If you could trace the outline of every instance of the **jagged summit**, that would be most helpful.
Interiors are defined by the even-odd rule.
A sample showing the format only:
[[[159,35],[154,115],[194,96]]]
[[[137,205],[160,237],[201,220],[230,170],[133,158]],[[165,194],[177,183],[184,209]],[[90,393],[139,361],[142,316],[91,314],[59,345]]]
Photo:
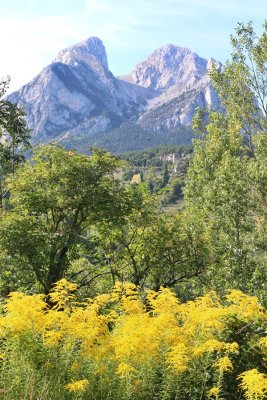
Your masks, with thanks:
[[[104,68],[108,69],[108,64],[106,51],[102,41],[96,37],[89,37],[89,38],[72,46],[71,46],[60,51],[57,56],[52,62],[60,62],[65,64],[74,65],[79,61],[83,61],[88,64],[92,64],[92,56],[101,63]]]
[[[178,83],[182,85],[186,82],[188,84],[194,84],[196,80],[199,80],[202,76],[206,74],[207,61],[196,54],[187,48],[175,46],[171,44],[163,46],[156,50],[142,62],[135,66],[130,75],[133,82],[144,87],[156,89],[165,89]]]
[[[8,100],[25,108],[27,115],[27,123],[32,132],[32,143],[43,143],[55,141],[71,148],[78,148],[83,152],[90,144],[114,151],[138,149],[155,145],[175,143],[183,144],[190,142],[191,135],[190,126],[197,107],[210,107],[219,108],[219,99],[212,86],[207,72],[214,61],[219,69],[222,65],[213,60],[208,61],[200,57],[189,49],[168,44],[157,49],[143,61],[136,65],[130,74],[116,78],[108,68],[106,50],[101,40],[95,36],[62,50],[50,65],[46,66],[32,81],[7,97]]]

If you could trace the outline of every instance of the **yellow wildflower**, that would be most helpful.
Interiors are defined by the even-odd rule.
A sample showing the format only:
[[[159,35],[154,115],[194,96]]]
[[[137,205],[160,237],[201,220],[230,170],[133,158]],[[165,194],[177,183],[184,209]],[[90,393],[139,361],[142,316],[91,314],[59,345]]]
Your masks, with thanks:
[[[116,358],[121,362],[125,362],[129,359],[139,363],[150,359],[158,354],[160,345],[160,327],[155,323],[155,319],[150,317],[148,314],[136,311],[136,315],[122,315],[120,322],[114,330],[113,333],[112,344],[114,347]]]
[[[51,330],[47,332],[46,333],[44,337],[44,343],[49,346],[54,347],[58,345],[63,336],[63,333],[59,331],[55,331]]]
[[[42,332],[44,327],[45,313],[47,306],[44,300],[44,295],[26,295],[22,293],[17,292],[13,292],[9,294],[9,295],[5,305],[3,307],[6,314],[5,318],[1,318],[0,327],[1,325],[1,336],[4,336],[5,334],[18,335],[31,330],[34,330],[38,332]]]
[[[194,350],[194,355],[196,356],[200,356],[206,352],[210,352],[221,351],[225,348],[225,343],[223,342],[221,342],[215,339],[211,339],[201,345]]]
[[[135,368],[130,365],[125,363],[120,363],[118,367],[116,373],[117,374],[122,378],[128,377],[130,375],[136,372],[137,372]]]
[[[231,290],[229,294],[226,297],[229,303],[232,303],[232,309],[237,313],[243,318],[247,321],[252,319],[265,317],[264,316],[264,309],[260,304],[256,296],[250,296],[238,290]]]
[[[254,369],[246,371],[238,376],[238,377],[241,381],[240,387],[244,390],[246,399],[251,400],[257,400],[266,399],[267,397],[267,376],[264,374],[257,371],[257,369]]]
[[[238,354],[239,350],[239,346],[238,343],[234,342],[232,343],[227,343],[225,346],[226,352],[229,353],[233,353]]]
[[[174,370],[179,373],[184,372],[187,368],[187,363],[189,359],[188,353],[189,353],[188,349],[185,345],[184,343],[179,343],[177,346],[173,347],[166,357],[167,361]]]
[[[85,391],[86,387],[88,386],[89,382],[87,379],[82,379],[84,380],[74,381],[73,381],[65,386],[66,389],[70,392],[75,392],[73,393],[81,392]]]
[[[197,373],[196,378],[200,378],[203,370],[195,371],[195,365],[201,362],[195,358],[203,356],[205,364],[209,362],[210,382],[218,381],[209,391],[209,386],[204,388],[207,399],[218,399],[226,388],[222,373],[233,370],[231,355],[238,353],[239,347],[236,342],[230,343],[225,342],[230,326],[225,330],[229,318],[233,315],[244,321],[251,319],[256,322],[266,315],[256,298],[245,295],[238,291],[232,291],[228,298],[230,305],[224,306],[213,292],[193,301],[181,303],[169,289],[161,288],[159,292],[148,291],[144,302],[137,287],[131,284],[117,284],[112,295],[101,294],[85,302],[76,300],[73,292],[76,286],[64,280],[55,285],[53,299],[58,305],[49,310],[42,295],[27,296],[21,293],[14,293],[9,296],[0,316],[0,338],[3,338],[0,350],[13,357],[13,348],[9,344],[17,343],[30,352],[39,351],[39,345],[48,348],[48,359],[43,361],[46,368],[55,368],[56,360],[49,355],[61,352],[63,356],[72,361],[68,367],[67,375],[62,377],[66,390],[76,397],[81,397],[84,391],[88,392],[87,386],[101,385],[111,391],[111,397],[120,386],[115,381],[121,379],[134,394],[144,390],[162,370],[167,382],[182,373]],[[255,370],[245,372],[239,376],[239,382],[244,392],[243,398],[247,400],[263,400],[267,395],[267,377]],[[264,358],[266,353],[267,339],[263,338],[258,341],[258,347],[254,346],[256,354],[260,354]],[[90,384],[87,379],[75,380],[80,378],[78,374],[81,370],[90,372]],[[73,382],[64,380],[72,372]],[[210,358],[206,353],[213,353]],[[257,339],[256,331],[253,340]]]
[[[217,362],[213,365],[219,370],[220,373],[227,372],[233,370],[233,366],[231,361],[226,355],[225,357],[219,358]]]
[[[49,297],[54,304],[54,309],[60,309],[65,308],[69,301],[77,299],[76,298],[76,296],[71,292],[75,292],[77,289],[77,285],[73,283],[69,282],[64,278],[54,284],[53,290],[50,292]]]
[[[147,300],[149,304],[152,309],[154,314],[174,314],[178,313],[179,309],[179,301],[175,295],[170,289],[161,287],[159,291],[155,292],[151,290],[147,290],[146,295],[147,293]]]
[[[263,337],[265,338],[260,339],[259,343],[260,347],[264,350],[267,350],[267,337]]]
[[[139,291],[137,287],[133,283],[127,282],[123,283],[121,282],[117,282],[114,286],[112,296],[111,296],[113,300],[117,300],[123,295],[124,295],[133,299],[137,299],[139,295]]]
[[[108,315],[108,318],[109,322],[114,322],[118,319],[119,315],[115,310],[111,310]]]
[[[219,394],[219,389],[218,387],[214,387],[210,389],[208,393],[208,398],[215,397],[217,397]]]
[[[127,314],[133,314],[135,315],[139,313],[142,313],[143,309],[143,305],[142,305],[141,301],[137,300],[132,297],[124,296],[122,296],[121,300],[121,304],[123,312]]]

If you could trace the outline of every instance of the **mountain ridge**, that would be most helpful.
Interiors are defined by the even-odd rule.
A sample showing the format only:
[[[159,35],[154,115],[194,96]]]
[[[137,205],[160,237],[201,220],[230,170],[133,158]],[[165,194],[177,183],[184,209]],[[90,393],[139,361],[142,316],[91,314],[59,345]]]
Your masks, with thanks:
[[[17,91],[7,96],[8,100],[25,107],[28,125],[33,131],[32,143],[45,143],[53,141],[71,146],[71,140],[79,138],[85,145],[94,145],[98,134],[110,136],[110,144],[105,141],[108,151],[112,146],[112,131],[125,126],[129,123],[136,126],[135,131],[139,129],[141,134],[153,138],[158,133],[162,137],[172,137],[171,142],[183,142],[183,128],[189,127],[196,108],[210,106],[219,109],[219,102],[218,97],[212,87],[208,74],[212,61],[203,59],[189,49],[169,44],[158,48],[143,61],[135,65],[130,74],[116,78],[108,68],[108,61],[106,52],[103,42],[98,37],[92,37],[69,47],[61,50],[51,63],[42,70],[34,79]],[[125,147],[127,151],[127,134],[123,131],[122,140],[126,141]],[[188,129],[184,129],[185,133],[184,142],[188,143]],[[223,68],[222,64],[214,60],[218,68]],[[136,149],[141,147],[136,143]],[[133,149],[133,142],[129,147]]]

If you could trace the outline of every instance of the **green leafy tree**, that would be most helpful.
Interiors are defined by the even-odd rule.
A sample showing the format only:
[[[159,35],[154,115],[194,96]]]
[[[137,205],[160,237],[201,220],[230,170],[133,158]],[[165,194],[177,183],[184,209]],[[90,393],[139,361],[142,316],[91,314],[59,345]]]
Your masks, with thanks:
[[[4,182],[5,178],[8,173],[14,173],[17,166],[24,161],[24,157],[23,153],[30,145],[29,141],[30,137],[30,131],[26,128],[25,113],[17,105],[5,100],[3,97],[7,91],[10,79],[8,78],[0,82],[0,207],[2,207],[2,202],[6,192],[4,188]]]
[[[182,214],[170,215],[163,213],[155,204],[154,199],[145,194],[140,204],[141,208],[135,207],[132,213],[128,216],[124,224],[111,231],[108,227],[103,227],[103,231],[97,233],[98,247],[103,253],[107,262],[108,267],[112,270],[117,280],[124,281],[130,281],[141,287],[148,287],[158,290],[160,286],[169,287],[175,287],[181,284],[201,275],[205,269],[206,265],[203,254],[203,250],[206,245],[204,236],[196,234],[192,235],[193,227],[186,225],[186,222]]]
[[[266,288],[266,241],[267,157],[267,119],[266,106],[267,84],[267,22],[262,34],[259,38],[255,35],[251,22],[247,25],[239,24],[236,30],[236,35],[231,38],[233,49],[232,60],[222,72],[214,66],[211,72],[211,77],[215,88],[220,96],[223,112],[208,112],[208,121],[203,116],[203,112],[199,111],[195,119],[194,126],[197,135],[194,141],[194,154],[187,176],[185,193],[189,215],[196,217],[210,239],[210,255],[209,262],[210,272],[207,276],[207,284],[223,288],[230,287],[238,287],[255,292],[264,297]]]
[[[11,192],[10,201],[13,209],[2,212],[0,224],[0,250],[2,254],[3,269],[6,270],[8,265],[14,270],[18,269],[19,276],[30,285],[33,285],[32,275],[47,293],[53,284],[65,276],[72,261],[78,258],[82,248],[87,244],[83,238],[90,226],[103,223],[116,224],[123,223],[123,218],[131,208],[131,198],[126,188],[122,187],[114,175],[116,171],[123,164],[120,160],[107,153],[95,149],[90,157],[52,146],[42,147],[34,154],[32,162],[28,161],[16,171],[15,176],[9,180],[8,188]]]
[[[168,170],[168,165],[169,164],[165,163],[164,168],[162,180],[160,187],[161,185],[161,188],[163,188],[168,184],[170,177],[169,168]]]

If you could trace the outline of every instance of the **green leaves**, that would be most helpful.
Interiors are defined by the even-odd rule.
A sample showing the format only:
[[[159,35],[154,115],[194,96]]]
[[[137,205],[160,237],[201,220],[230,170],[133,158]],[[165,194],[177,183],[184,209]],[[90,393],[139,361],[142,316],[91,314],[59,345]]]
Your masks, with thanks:
[[[232,61],[227,64],[224,71],[219,71],[214,66],[210,74],[215,88],[219,94],[223,108],[223,113],[209,112],[208,117],[199,111],[195,119],[194,126],[197,131],[192,162],[187,175],[185,192],[188,209],[196,219],[200,217],[199,222],[210,239],[209,252],[209,268],[211,272],[208,277],[210,284],[224,289],[230,286],[258,292],[259,296],[263,296],[262,283],[265,279],[264,269],[266,265],[264,251],[266,240],[266,207],[267,145],[266,138],[267,120],[266,105],[267,83],[266,23],[264,27],[264,31],[260,37],[256,37],[251,22],[247,25],[239,24],[236,30],[236,36],[232,38],[233,52]]]
[[[0,225],[0,247],[9,254],[17,254],[22,259],[26,260],[34,273],[37,279],[43,286],[44,290],[48,292],[52,285],[64,276],[72,260],[77,258],[79,251],[84,246],[80,239],[81,235],[86,232],[90,226],[106,222],[116,226],[123,223],[125,216],[132,208],[131,197],[126,188],[120,185],[115,176],[116,170],[123,164],[120,160],[103,151],[95,150],[90,157],[83,155],[54,146],[47,146],[39,149],[33,156],[33,161],[28,161],[18,169],[14,177],[10,177],[7,186],[11,193],[10,200],[12,211],[7,210],[2,213],[2,221]]]
[[[10,78],[0,81],[0,136],[1,140],[0,149],[0,167],[1,181],[3,180],[6,174],[10,172],[14,173],[16,167],[20,162],[24,160],[23,154],[19,154],[18,150],[23,148],[24,152],[30,145],[29,141],[30,137],[29,131],[26,126],[25,115],[24,111],[22,110],[14,104],[2,98],[5,94],[9,84]]]

